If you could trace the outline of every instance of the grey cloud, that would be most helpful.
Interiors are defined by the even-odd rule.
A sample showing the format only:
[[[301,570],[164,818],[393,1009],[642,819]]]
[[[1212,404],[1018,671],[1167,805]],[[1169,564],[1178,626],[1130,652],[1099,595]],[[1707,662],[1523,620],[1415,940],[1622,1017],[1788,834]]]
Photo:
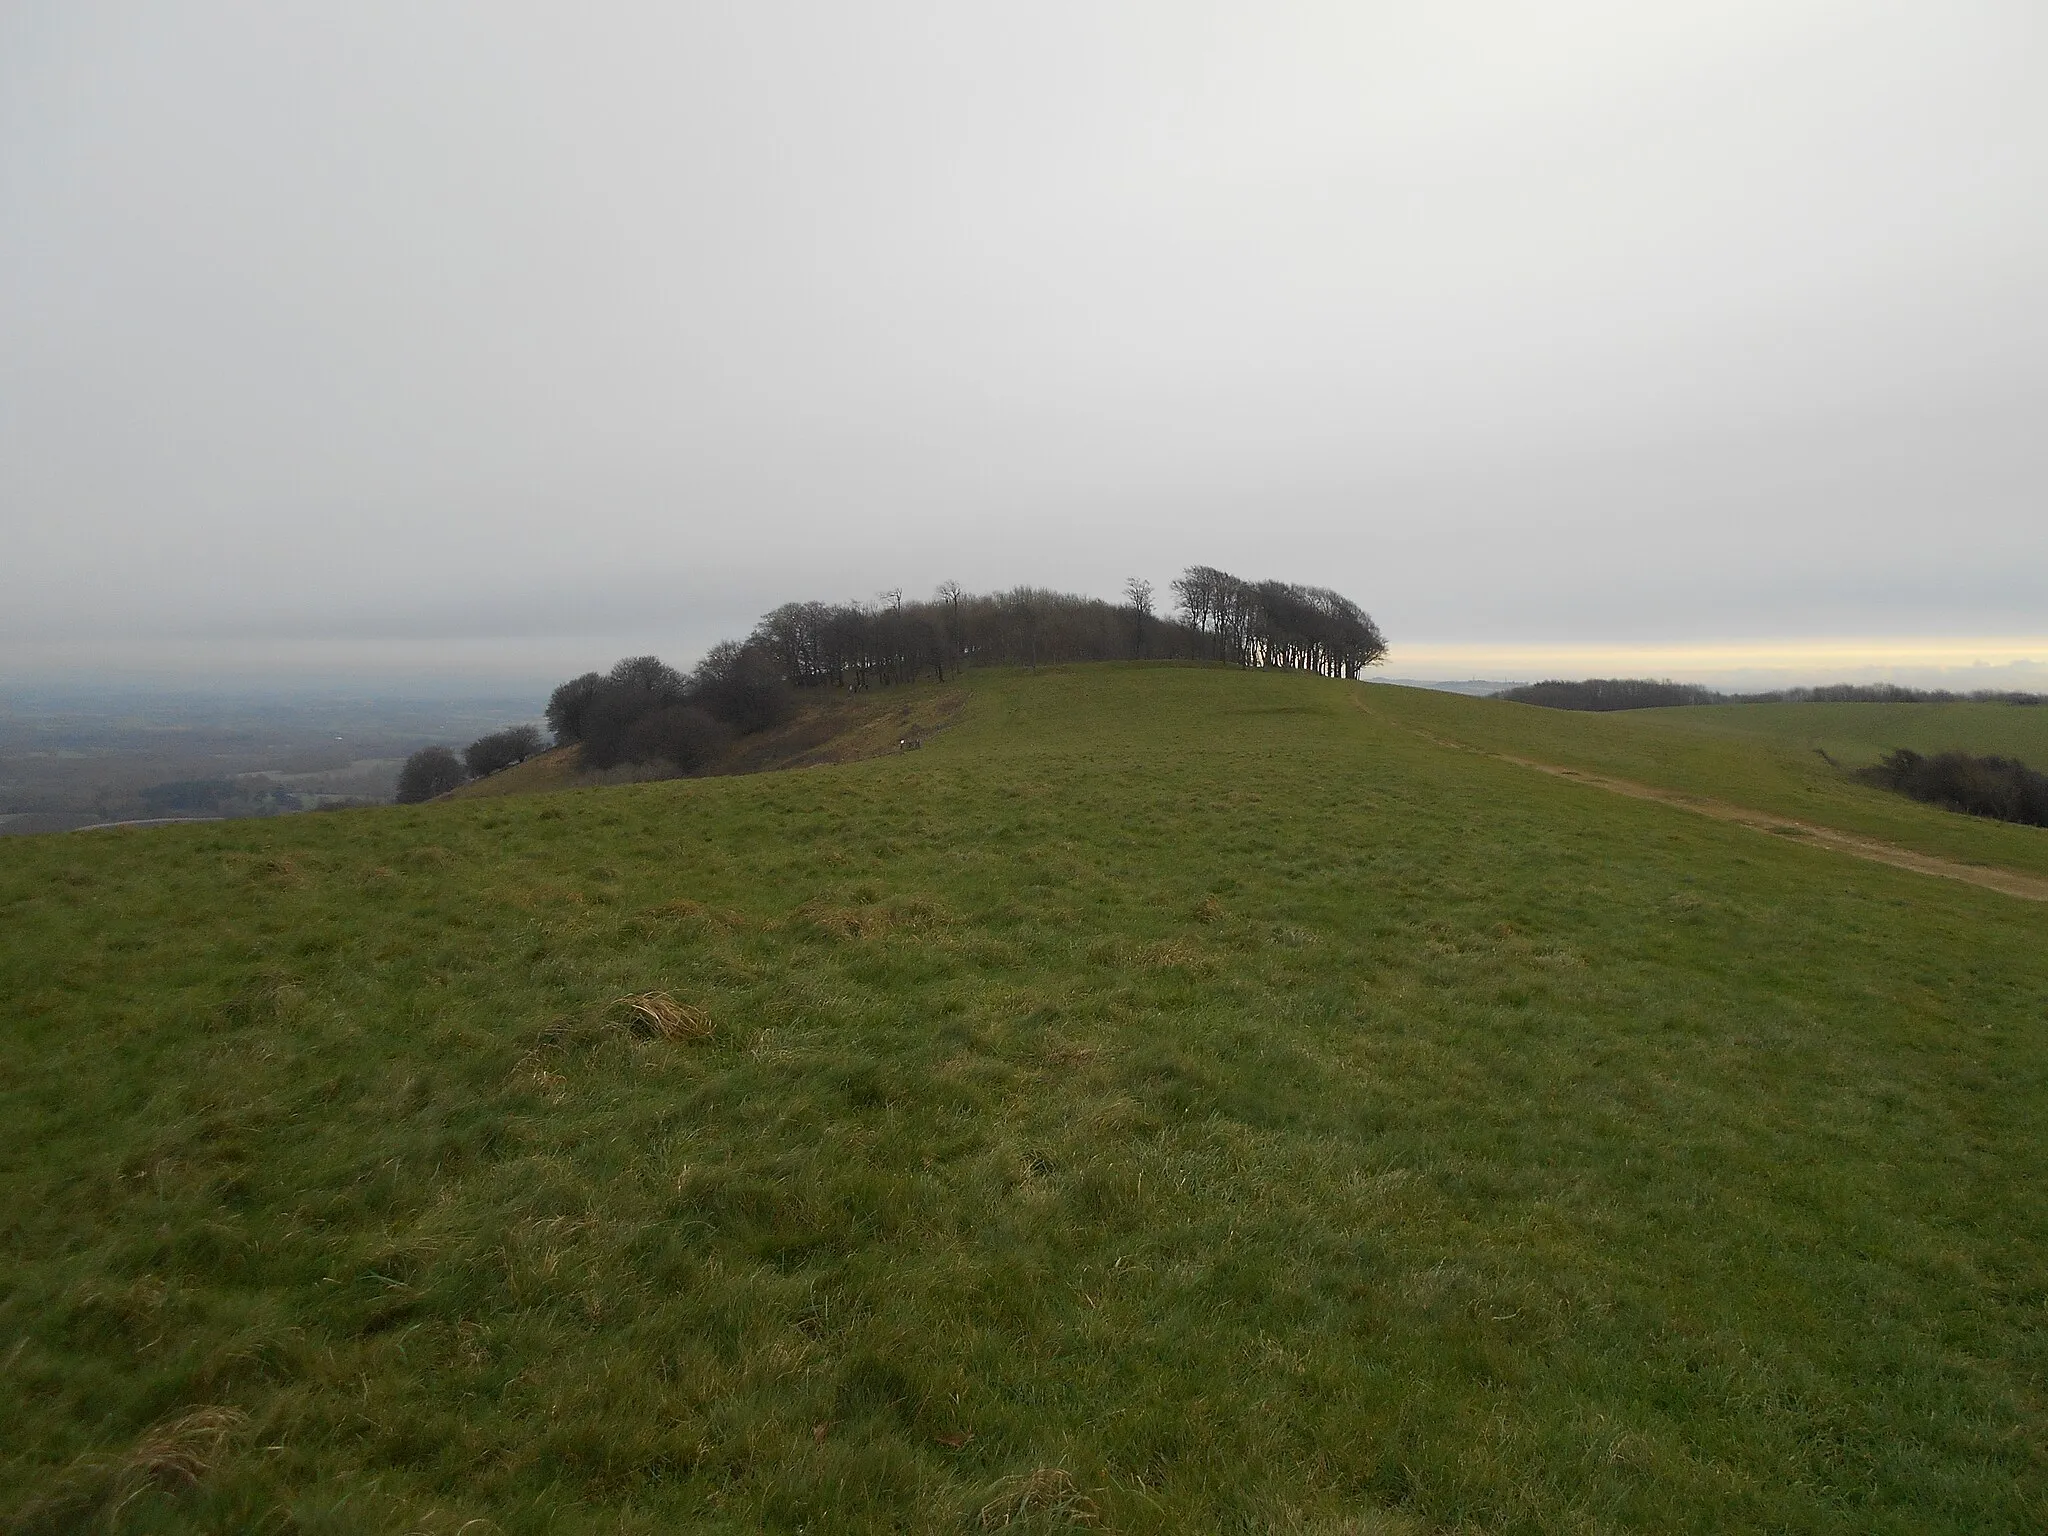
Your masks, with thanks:
[[[563,652],[653,636],[692,646],[786,597],[1034,581],[1100,591],[1197,560],[1336,583],[1371,606],[1394,637],[1672,640],[1808,633],[2037,633],[2048,477],[2048,108],[2037,88],[2045,25],[2035,4],[1578,4],[953,7],[949,5],[17,7],[0,46],[0,640],[11,656],[147,660],[169,637],[376,648],[411,638],[559,637]]]

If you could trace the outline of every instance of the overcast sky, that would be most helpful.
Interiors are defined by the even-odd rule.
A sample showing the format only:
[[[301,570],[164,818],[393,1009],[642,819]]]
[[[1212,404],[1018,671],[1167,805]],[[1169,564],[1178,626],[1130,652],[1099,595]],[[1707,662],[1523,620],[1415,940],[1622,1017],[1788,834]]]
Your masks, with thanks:
[[[1252,4],[283,4],[0,4],[0,677],[72,667],[435,665],[559,676],[650,645],[681,659],[783,599],[1035,583],[1111,596],[1128,573],[1163,583],[1189,562],[1337,586],[1373,611],[1412,667],[1462,674],[1541,654],[1685,657],[1688,648],[1939,641],[1960,659],[2048,662],[2048,18],[2041,0]]]

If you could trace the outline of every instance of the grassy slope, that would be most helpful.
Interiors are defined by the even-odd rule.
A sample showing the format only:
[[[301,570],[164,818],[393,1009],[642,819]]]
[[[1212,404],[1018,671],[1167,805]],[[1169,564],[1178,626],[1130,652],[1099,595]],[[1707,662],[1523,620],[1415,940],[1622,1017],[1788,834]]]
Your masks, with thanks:
[[[1564,711],[1408,688],[1374,686],[1362,698],[1386,722],[1491,750],[1637,780],[1875,836],[1921,852],[2048,874],[2048,831],[1958,815],[1856,782],[1812,751],[1824,742],[1839,762],[1869,761],[1890,745],[2013,753],[2040,763],[2048,758],[2048,709],[2001,705],[1762,705],[1600,713]]]
[[[895,752],[905,737],[922,740],[950,726],[965,702],[965,692],[956,684],[925,684],[872,692],[802,694],[793,718],[776,729],[739,738],[701,771],[704,777],[839,764]],[[458,787],[444,799],[484,799],[632,782],[646,773],[639,765],[627,765],[608,774],[583,772],[576,748],[557,748],[510,768]]]
[[[121,1516],[134,1529],[454,1530],[474,1516],[514,1531],[958,1528],[1020,1512],[1035,1469],[1063,1470],[1113,1528],[1906,1531],[2038,1528],[2048,1513],[2042,1275],[2048,1272],[2048,958],[2036,906],[1851,860],[1431,745],[1335,683],[1187,668],[976,676],[967,716],[923,751],[827,771],[14,843],[0,872],[0,1338],[0,1510],[60,1526],[141,1487]],[[245,1412],[196,1488],[174,1493],[140,1481],[149,1430],[199,1404]],[[709,1009],[711,1044],[646,1042],[606,1023],[606,1000],[651,987]]]
[[[469,780],[443,796],[444,800],[471,800],[556,792],[581,786],[581,774],[577,747],[556,747],[483,778]]]
[[[1849,704],[1736,705],[1640,711],[1645,718],[1678,728],[1711,734],[1762,738],[1811,753],[1817,748],[1850,767],[1871,763],[1895,747],[1909,747],[1927,754],[1947,750],[2015,757],[2034,765],[2048,765],[2048,707],[1975,703],[1927,704]]]

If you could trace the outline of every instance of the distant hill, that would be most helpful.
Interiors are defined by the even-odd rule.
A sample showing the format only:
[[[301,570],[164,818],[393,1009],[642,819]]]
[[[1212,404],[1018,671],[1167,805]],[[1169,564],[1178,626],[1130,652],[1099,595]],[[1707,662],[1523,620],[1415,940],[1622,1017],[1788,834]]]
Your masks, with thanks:
[[[1369,676],[1363,679],[1368,682],[1449,692],[1472,696],[1492,696],[1523,685],[1512,681],[1474,679],[1458,680],[1436,680],[1401,678],[1386,676]]]
[[[1739,704],[1933,704],[1971,703],[2034,706],[2048,704],[2048,695],[2008,691],[1980,690],[1966,693],[1914,689],[1892,684],[1844,684],[1795,688],[1748,694],[1724,693],[1699,684],[1680,683],[1667,679],[1594,679],[1573,681],[1553,680],[1505,687],[1489,695],[1509,701],[1559,709],[1600,712],[1691,706]]]

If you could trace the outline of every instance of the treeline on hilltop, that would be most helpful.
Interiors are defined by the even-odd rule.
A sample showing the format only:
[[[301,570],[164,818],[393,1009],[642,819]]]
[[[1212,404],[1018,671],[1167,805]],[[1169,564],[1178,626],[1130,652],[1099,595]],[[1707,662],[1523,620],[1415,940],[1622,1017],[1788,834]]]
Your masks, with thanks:
[[[1624,679],[1589,679],[1581,681],[1549,680],[1494,692],[1493,698],[1557,709],[1604,712],[1724,702],[1722,696],[1700,685],[1676,683],[1670,680]]]
[[[605,673],[587,673],[556,688],[546,714],[558,745],[577,745],[590,769],[656,763],[678,773],[694,772],[734,738],[770,729],[788,719],[802,689],[862,690],[954,676],[968,667],[1025,666],[1135,659],[1206,660],[1351,677],[1384,657],[1386,642],[1370,616],[1355,603],[1328,589],[1275,581],[1250,582],[1207,567],[1193,567],[1172,584],[1178,607],[1172,616],[1155,613],[1151,584],[1132,578],[1120,603],[1029,587],[976,595],[949,581],[925,602],[888,591],[875,603],[790,602],[763,616],[747,639],[721,642],[687,676],[654,657],[627,658]]]
[[[1985,690],[1961,693],[1944,690],[1919,690],[1892,684],[1840,684],[1743,694],[1721,692],[1699,685],[1647,679],[1588,679],[1579,681],[1550,680],[1497,691],[1491,697],[1550,708],[1598,712],[1694,705],[1758,703],[1924,703],[1991,702],[2018,705],[2048,704],[2048,694]]]
[[[877,604],[791,603],[764,615],[746,645],[766,655],[790,687],[865,687],[944,677],[968,666],[1016,666],[1129,659],[1217,660],[1248,666],[1291,668],[1350,678],[1384,657],[1386,644],[1374,621],[1359,606],[1332,590],[1276,581],[1247,581],[1198,565],[1171,584],[1179,606],[1174,617],[1155,615],[1151,584],[1132,578],[1120,603],[1027,587],[979,596],[947,582],[929,602],[906,602],[894,592]]]

